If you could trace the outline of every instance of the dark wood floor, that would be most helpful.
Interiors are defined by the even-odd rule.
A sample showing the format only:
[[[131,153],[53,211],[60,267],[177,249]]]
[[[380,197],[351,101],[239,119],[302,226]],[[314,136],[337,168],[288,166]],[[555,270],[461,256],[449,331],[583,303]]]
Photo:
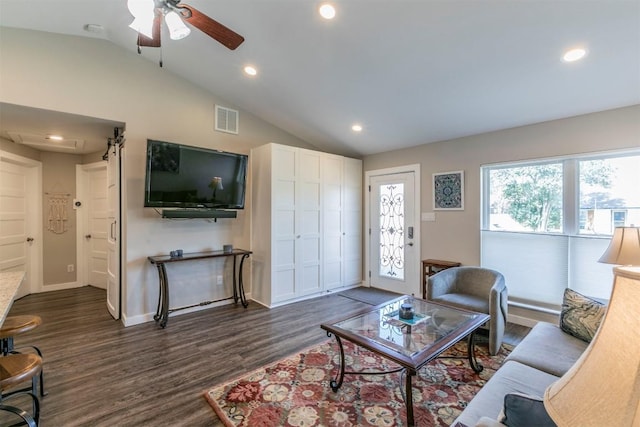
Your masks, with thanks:
[[[246,309],[232,305],[171,317],[166,329],[159,329],[154,322],[126,328],[111,318],[106,309],[106,291],[90,287],[30,295],[15,302],[9,315],[39,314],[44,323],[33,331],[16,338],[16,347],[35,344],[44,352],[45,384],[48,394],[42,401],[41,426],[220,426],[219,421],[202,395],[205,390],[215,385],[327,339],[319,325],[345,316],[370,305],[334,294],[269,310],[253,302]],[[529,329],[509,324],[505,341],[516,345]]]

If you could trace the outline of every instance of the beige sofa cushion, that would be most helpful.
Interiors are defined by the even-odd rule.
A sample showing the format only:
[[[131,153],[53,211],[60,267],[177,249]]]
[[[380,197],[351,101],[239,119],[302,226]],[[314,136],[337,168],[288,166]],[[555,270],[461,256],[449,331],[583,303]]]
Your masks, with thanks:
[[[465,409],[453,423],[454,427],[458,421],[467,426],[474,426],[483,417],[497,419],[504,406],[504,396],[509,393],[517,392],[529,395],[542,397],[546,388],[558,379],[557,377],[514,361],[508,361],[500,368],[471,401]]]
[[[553,324],[544,322],[539,322],[510,354],[505,361],[516,361],[559,377],[563,375],[571,367],[584,351],[589,344],[562,331],[559,327]]]

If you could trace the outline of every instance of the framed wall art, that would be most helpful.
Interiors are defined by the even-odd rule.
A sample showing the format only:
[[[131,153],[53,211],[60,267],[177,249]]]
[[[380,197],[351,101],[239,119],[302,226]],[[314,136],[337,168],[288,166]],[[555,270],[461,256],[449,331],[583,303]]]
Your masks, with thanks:
[[[433,210],[464,210],[464,171],[452,171],[454,172],[433,173]]]

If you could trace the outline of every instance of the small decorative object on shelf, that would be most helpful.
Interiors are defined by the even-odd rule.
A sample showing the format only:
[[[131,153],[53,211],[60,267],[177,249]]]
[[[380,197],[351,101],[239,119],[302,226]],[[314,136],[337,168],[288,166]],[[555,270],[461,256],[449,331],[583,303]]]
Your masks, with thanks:
[[[233,245],[229,244],[225,244],[224,246],[223,244],[223,252],[226,253],[232,253],[233,251]]]
[[[173,258],[182,257],[183,255],[183,250],[181,249],[177,249],[179,250],[170,251],[170,257]]]
[[[414,315],[414,310],[412,305],[408,303],[403,303],[405,304],[401,304],[399,312],[399,318],[404,319],[413,319]]]

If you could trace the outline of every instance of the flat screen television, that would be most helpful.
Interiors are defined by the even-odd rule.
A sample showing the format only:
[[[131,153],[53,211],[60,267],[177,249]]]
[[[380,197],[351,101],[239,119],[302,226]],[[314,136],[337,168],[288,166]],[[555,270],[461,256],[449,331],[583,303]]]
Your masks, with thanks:
[[[244,209],[245,199],[248,156],[244,155],[147,139],[145,194],[144,207],[203,209]]]

